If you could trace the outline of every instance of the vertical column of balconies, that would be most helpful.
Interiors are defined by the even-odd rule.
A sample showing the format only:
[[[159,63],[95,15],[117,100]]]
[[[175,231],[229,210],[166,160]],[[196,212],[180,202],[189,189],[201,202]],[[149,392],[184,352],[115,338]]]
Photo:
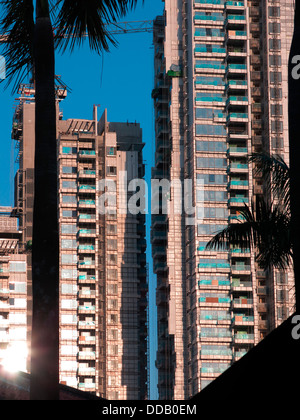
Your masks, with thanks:
[[[77,357],[78,353],[77,332],[77,234],[77,138],[71,134],[61,134],[58,144],[59,204],[60,257],[60,364],[60,380],[68,385],[77,387],[77,372],[78,366]]]
[[[2,257],[0,261],[0,364],[7,355],[7,350],[9,343],[9,316],[10,310],[9,299],[10,295],[9,288],[9,279],[8,258]]]
[[[197,190],[196,196],[198,209],[197,216],[198,220],[196,252],[197,260],[197,275],[196,294],[191,294],[190,307],[197,306],[197,318],[192,321],[198,328],[196,336],[191,329],[191,352],[190,377],[198,379],[198,390],[194,379],[190,392],[192,396],[205,386],[230,366],[232,359],[231,305],[230,284],[229,276],[230,268],[227,250],[211,251],[205,251],[205,245],[217,230],[224,229],[228,224],[226,157],[226,102],[224,76],[225,72],[226,55],[224,25],[224,1],[217,1],[201,0],[194,3],[194,42],[195,48],[194,52],[195,106],[196,139],[195,143]],[[195,338],[199,345],[194,346]]]
[[[153,271],[157,278],[156,302],[157,306],[158,332],[158,345],[156,363],[158,370],[158,386],[160,399],[168,399],[172,398],[172,392],[173,384],[171,380],[172,360],[172,343],[168,333],[169,291],[167,257],[167,246],[168,218],[168,214],[162,214],[162,200],[166,198],[162,196],[162,192],[156,191],[151,200],[151,210],[152,216],[151,233],[151,237],[153,264]],[[152,95],[154,101],[155,119],[155,165],[152,171],[152,179],[159,181],[166,179],[170,179],[169,159],[171,134],[170,129],[170,79],[167,77],[165,69],[164,47],[165,33],[165,22],[164,17],[158,17],[155,22],[154,38],[155,58],[155,73],[154,88]]]
[[[96,374],[96,355],[98,350],[96,336],[97,318],[97,296],[96,283],[97,255],[98,245],[96,240],[97,236],[96,225],[96,158],[97,158],[95,133],[79,133],[78,140],[78,214],[77,218],[78,228],[77,238],[78,244],[78,351],[78,380],[79,388],[86,391],[93,392],[97,391],[98,386],[98,382]]]
[[[243,220],[240,210],[244,203],[249,204],[250,197],[249,193],[250,179],[248,163],[249,145],[249,97],[247,47],[248,43],[247,20],[247,13],[245,1],[225,1],[225,8],[226,18],[225,22],[227,55],[226,60],[226,86],[227,100],[226,104],[227,114],[228,148],[227,153],[229,182],[228,186],[229,196],[228,206],[229,210],[229,223],[236,223]],[[253,288],[251,270],[251,250],[232,248],[230,253],[231,263],[230,281],[231,285],[231,308],[233,343],[233,360],[240,358],[254,343],[254,320],[253,297]]]

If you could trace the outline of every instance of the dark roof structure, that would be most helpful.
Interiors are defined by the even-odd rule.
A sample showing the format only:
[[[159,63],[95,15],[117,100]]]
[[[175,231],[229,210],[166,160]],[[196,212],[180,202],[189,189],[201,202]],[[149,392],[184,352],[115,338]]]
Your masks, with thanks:
[[[24,372],[10,373],[4,370],[5,369],[0,365],[0,400],[30,400],[30,375]],[[92,400],[102,401],[104,400],[92,394],[69,387],[65,385],[60,384],[60,400]]]
[[[295,313],[277,328],[271,332],[259,343],[244,356],[236,362],[227,370],[207,386],[201,392],[191,399],[200,407],[209,403],[213,400],[216,402],[225,400],[234,404],[234,402],[241,402],[260,405],[269,404],[275,407],[277,403],[299,401],[300,390],[299,386],[300,372],[300,315],[298,320]]]

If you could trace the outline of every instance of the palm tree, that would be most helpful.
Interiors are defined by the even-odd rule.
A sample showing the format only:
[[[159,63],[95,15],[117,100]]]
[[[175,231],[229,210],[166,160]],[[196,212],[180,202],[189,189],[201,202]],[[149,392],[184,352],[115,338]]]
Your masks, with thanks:
[[[235,247],[245,249],[250,248],[256,252],[256,259],[259,265],[263,269],[267,269],[273,267],[280,269],[284,269],[292,265],[293,255],[291,236],[290,187],[290,169],[280,156],[274,156],[258,153],[250,155],[249,160],[255,164],[255,168],[254,173],[259,174],[265,181],[266,188],[269,192],[268,197],[274,196],[272,200],[265,197],[261,198],[258,196],[249,206],[244,202],[244,207],[240,212],[242,219],[239,223],[231,224],[226,228],[214,236],[207,244],[206,249],[215,249]]]
[[[289,124],[289,137],[290,159],[290,190],[291,224],[291,239],[293,243],[294,263],[294,269],[296,296],[296,313],[300,313],[300,230],[300,209],[298,196],[300,189],[299,162],[300,151],[299,136],[300,94],[300,85],[299,70],[295,73],[295,65],[299,63],[300,51],[300,0],[295,0],[294,32],[290,51],[288,71],[288,102]]]
[[[83,37],[87,34],[91,50],[99,54],[109,50],[109,44],[116,45],[115,41],[106,29],[105,23],[116,21],[137,5],[137,0],[36,0],[35,5],[33,0],[4,0],[2,17],[0,24],[0,33],[8,33],[8,39],[3,54],[6,60],[8,84],[14,81],[14,88],[32,72],[35,84],[35,189],[32,252],[33,279],[33,311],[31,357],[31,380],[30,387],[31,399],[40,400],[59,400],[59,251],[57,169],[55,77],[55,50],[60,49],[64,51],[69,47],[72,51],[75,46],[81,44]],[[52,36],[56,28],[56,38]]]

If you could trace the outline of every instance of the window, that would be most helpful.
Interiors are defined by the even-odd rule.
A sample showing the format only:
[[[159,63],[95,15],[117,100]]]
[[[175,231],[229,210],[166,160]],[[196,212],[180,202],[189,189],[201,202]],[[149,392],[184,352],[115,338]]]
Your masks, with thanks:
[[[107,169],[107,175],[116,175],[117,173],[117,168],[114,166],[108,166]]]
[[[274,104],[272,105],[271,106],[271,116],[281,116],[282,114],[282,105]]]
[[[222,125],[210,125],[205,124],[201,125],[196,125],[196,135],[203,135],[226,136],[227,130],[226,132],[226,127]]]
[[[11,261],[9,264],[9,271],[12,272],[21,272],[26,273],[26,262],[20,261]]]
[[[65,204],[77,204],[77,199],[76,195],[63,195],[62,198],[62,202]]]
[[[61,271],[61,275],[62,279],[77,279],[77,276],[78,274],[76,269],[62,269]]]
[[[62,181],[62,188],[65,189],[77,189],[77,185],[76,181]]]
[[[269,25],[269,34],[275,33],[274,34],[278,33],[278,35],[281,31],[281,27],[280,23],[274,22],[270,22]]]
[[[106,154],[109,156],[115,156],[116,154],[116,147],[114,147],[108,146],[106,149]]]
[[[269,58],[269,65],[272,66],[281,66],[281,56],[279,55],[270,55]]]
[[[77,217],[77,212],[72,210],[63,210],[63,213],[62,211],[63,218],[73,218]]]
[[[197,167],[198,169],[203,168],[226,168],[227,166],[227,159],[220,158],[200,157],[196,160],[197,163]]]
[[[269,50],[280,50],[281,46],[281,41],[280,39],[272,38],[269,41]]]
[[[61,245],[62,249],[77,249],[77,241],[72,239],[73,240],[66,239],[62,239],[61,241]]]
[[[270,83],[276,84],[277,83],[281,83],[282,81],[282,73],[280,72],[270,72]]]
[[[77,152],[77,148],[75,147],[62,147],[62,154],[70,155],[71,154],[76,154]]]
[[[78,261],[77,254],[62,254],[61,256],[61,260],[62,264],[77,264],[77,259]]]
[[[61,233],[64,234],[77,234],[77,225],[69,224],[64,224],[62,225],[61,226]]]
[[[196,151],[218,152],[226,152],[227,148],[227,146],[226,142],[205,141],[196,141]]]
[[[67,166],[63,166],[62,169],[62,173],[65,174],[76,174],[77,172],[77,168],[75,167]]]

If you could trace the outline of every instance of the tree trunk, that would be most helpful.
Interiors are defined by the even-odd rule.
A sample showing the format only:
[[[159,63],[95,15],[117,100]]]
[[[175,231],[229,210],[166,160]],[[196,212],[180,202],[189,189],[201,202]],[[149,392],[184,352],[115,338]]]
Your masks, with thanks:
[[[30,396],[31,400],[59,400],[59,243],[58,220],[57,170],[56,125],[56,110],[54,81],[55,71],[53,32],[49,14],[48,0],[37,0],[34,47],[36,103],[35,116],[35,182],[32,253],[33,291],[33,312],[32,335]]]
[[[296,312],[300,314],[300,207],[299,203],[300,183],[299,161],[300,151],[300,67],[300,1],[296,0],[295,21],[294,32],[289,60],[288,77],[289,87],[288,91],[289,97],[288,101],[289,111],[289,137],[290,159],[291,186],[290,190],[291,208],[291,230],[293,249],[294,270],[296,295]]]

